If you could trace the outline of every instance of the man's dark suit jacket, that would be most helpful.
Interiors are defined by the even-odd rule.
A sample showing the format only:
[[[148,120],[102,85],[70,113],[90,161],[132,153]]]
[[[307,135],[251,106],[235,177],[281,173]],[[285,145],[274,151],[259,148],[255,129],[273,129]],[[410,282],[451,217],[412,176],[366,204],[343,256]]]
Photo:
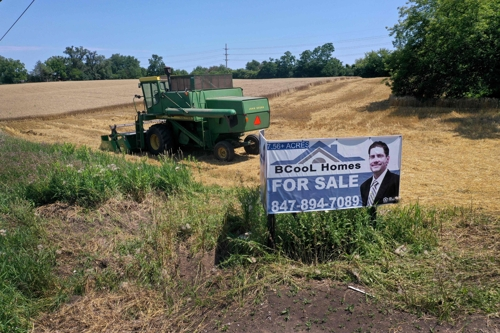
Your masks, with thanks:
[[[381,185],[380,186],[374,201],[373,205],[376,205],[388,203],[393,203],[397,202],[396,197],[399,197],[400,176],[391,172],[388,170]],[[361,185],[360,189],[362,201],[362,206],[367,206],[368,197],[373,176],[372,176]]]

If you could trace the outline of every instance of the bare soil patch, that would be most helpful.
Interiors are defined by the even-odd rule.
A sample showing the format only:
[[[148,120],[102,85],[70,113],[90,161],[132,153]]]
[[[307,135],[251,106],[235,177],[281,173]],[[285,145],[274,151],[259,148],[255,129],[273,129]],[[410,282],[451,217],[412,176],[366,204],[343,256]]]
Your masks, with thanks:
[[[229,332],[263,332],[267,333],[310,332],[354,333],[358,332],[383,333],[390,333],[453,332],[469,333],[476,332],[500,332],[500,320],[492,319],[476,316],[459,321],[453,324],[440,322],[435,318],[424,316],[417,316],[393,309],[371,298],[350,288],[357,286],[330,282],[329,281],[306,281],[297,289],[281,286],[269,291],[266,299],[262,303],[256,304],[252,307],[243,309],[239,308],[224,314],[213,320],[203,332],[212,333],[224,331]]]

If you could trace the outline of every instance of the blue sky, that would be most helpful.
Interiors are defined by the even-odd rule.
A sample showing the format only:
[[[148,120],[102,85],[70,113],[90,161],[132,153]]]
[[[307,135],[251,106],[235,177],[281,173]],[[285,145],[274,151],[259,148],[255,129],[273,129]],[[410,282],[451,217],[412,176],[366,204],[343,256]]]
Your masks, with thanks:
[[[352,64],[367,52],[382,48],[393,49],[392,40],[386,27],[391,27],[398,22],[398,7],[406,5],[406,0],[301,0],[206,0],[139,0],[34,0],[2,0],[0,4],[0,39],[32,2],[29,8],[0,43],[0,56],[20,60],[30,72],[38,60],[43,62],[51,56],[65,56],[63,52],[67,46],[83,47],[108,57],[115,53],[136,57],[145,68],[153,53],[161,56],[167,66],[190,71],[197,66],[209,67],[225,64],[227,44],[227,66],[233,69],[244,68],[246,63],[254,59],[261,62],[270,58],[280,58],[287,50],[298,58],[302,52],[330,42],[336,47],[333,55],[345,64]]]

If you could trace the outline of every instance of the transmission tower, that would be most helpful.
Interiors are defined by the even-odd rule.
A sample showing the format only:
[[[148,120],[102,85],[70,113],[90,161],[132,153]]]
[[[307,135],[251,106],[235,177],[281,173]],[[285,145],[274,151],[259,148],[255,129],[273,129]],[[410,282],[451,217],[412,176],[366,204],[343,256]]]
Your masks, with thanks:
[[[228,52],[227,44],[226,42],[225,46],[224,51],[225,49],[225,67],[228,68],[228,55],[227,50]]]

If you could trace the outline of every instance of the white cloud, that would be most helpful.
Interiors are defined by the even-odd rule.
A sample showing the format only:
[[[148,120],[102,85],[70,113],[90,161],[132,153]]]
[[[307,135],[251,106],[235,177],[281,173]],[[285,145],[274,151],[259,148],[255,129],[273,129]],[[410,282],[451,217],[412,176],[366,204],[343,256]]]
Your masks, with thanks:
[[[17,52],[34,51],[38,51],[42,49],[42,47],[36,46],[0,46],[0,52]]]

